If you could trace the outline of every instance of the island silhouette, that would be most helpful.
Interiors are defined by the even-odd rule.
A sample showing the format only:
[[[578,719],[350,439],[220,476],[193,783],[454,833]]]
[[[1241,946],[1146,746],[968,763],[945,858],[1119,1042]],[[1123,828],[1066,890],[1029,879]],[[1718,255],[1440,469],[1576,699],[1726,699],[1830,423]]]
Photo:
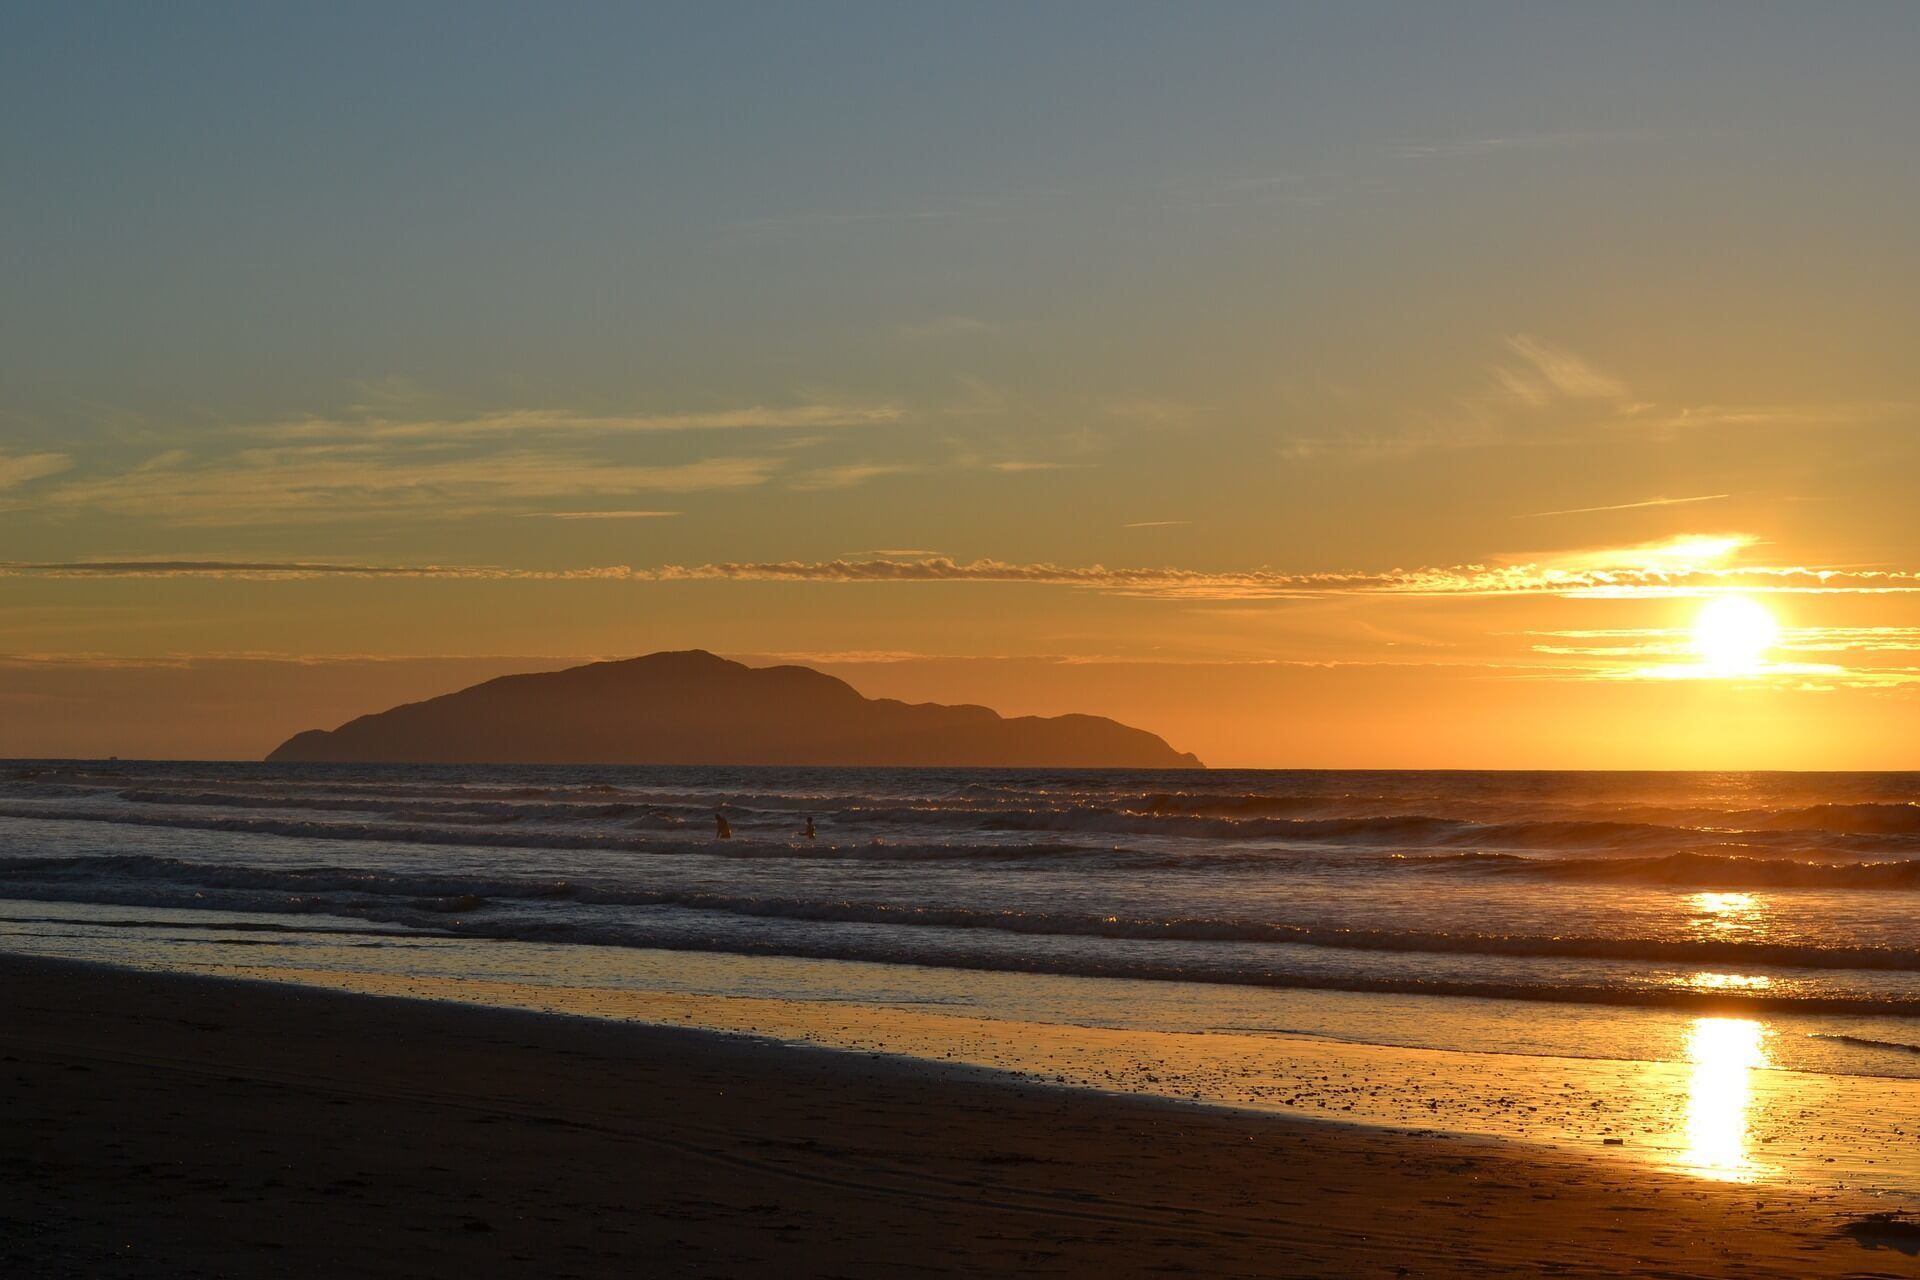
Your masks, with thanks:
[[[700,649],[497,678],[450,694],[360,717],[332,730],[310,730],[294,735],[266,757],[271,762],[331,762],[1125,768],[1200,768],[1202,762],[1149,732],[1094,715],[1004,717],[987,707],[868,699],[845,682],[803,665],[750,667]]]

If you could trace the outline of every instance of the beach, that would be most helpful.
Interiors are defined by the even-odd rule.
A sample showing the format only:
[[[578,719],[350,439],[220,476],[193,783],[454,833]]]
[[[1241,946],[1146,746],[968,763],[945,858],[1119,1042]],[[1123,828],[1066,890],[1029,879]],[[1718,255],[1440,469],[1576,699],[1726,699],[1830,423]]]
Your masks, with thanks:
[[[1908,905],[1920,867],[1920,776],[720,769],[47,762],[0,773],[0,1076],[11,1121],[3,1262],[9,1275],[1277,1275],[1910,1276],[1920,1265],[1920,943]]]
[[[735,1035],[15,957],[0,958],[0,1105],[10,1120],[0,1265],[16,1276],[489,1275],[895,1276],[904,1274],[1400,1276],[1589,1275],[1897,1276],[1914,1274],[1915,1234],[1872,1220],[1888,1204],[1848,1193],[1684,1178],[1608,1158],[1470,1138],[1425,1136],[1034,1084],[897,1057],[797,1047]]]

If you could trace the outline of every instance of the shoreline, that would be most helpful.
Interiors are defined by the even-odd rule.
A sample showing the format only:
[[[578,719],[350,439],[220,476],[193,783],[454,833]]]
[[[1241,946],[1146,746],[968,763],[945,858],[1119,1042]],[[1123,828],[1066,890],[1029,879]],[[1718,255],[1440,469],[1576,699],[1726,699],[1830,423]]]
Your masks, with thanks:
[[[621,1274],[666,1260],[693,1275],[894,1275],[911,1259],[930,1273],[1336,1275],[1620,1274],[1623,1263],[1651,1272],[1796,1276],[1901,1272],[1919,1241],[1869,1218],[1889,1204],[1839,1193],[1698,1181],[1589,1155],[1462,1137],[1438,1137],[1029,1083],[857,1051],[804,1048],[744,1036],[0,954],[0,1094],[25,1138],[0,1169],[8,1195],[0,1262],[21,1276]]]
[[[114,914],[74,907],[42,922],[10,915],[6,951],[104,963],[145,971],[257,980],[296,987],[735,1034],[781,1045],[890,1056],[922,1069],[975,1068],[995,1079],[1432,1136],[1449,1135],[1578,1153],[1718,1182],[1861,1193],[1898,1207],[1920,1203],[1920,1154],[1902,1117],[1920,1113],[1920,1078],[1849,1073],[1826,1059],[1861,1051],[1821,1045],[1801,1028],[1741,1019],[1666,1016],[1629,1022],[1606,1010],[1563,1009],[1551,1028],[1524,1007],[1339,995],[1222,995],[1218,988],[1025,975],[989,975],[849,962],[397,935],[378,944],[272,932],[250,935],[232,920],[208,933],[201,913],[165,912],[166,930],[127,930]],[[1566,1052],[1603,1044],[1607,1052]]]

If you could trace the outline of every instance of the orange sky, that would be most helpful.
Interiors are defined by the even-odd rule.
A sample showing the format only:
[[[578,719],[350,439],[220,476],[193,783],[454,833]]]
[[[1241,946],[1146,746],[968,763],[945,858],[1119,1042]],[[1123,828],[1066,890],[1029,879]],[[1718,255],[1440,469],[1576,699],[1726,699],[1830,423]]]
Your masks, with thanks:
[[[1920,20],[1903,8],[1825,15],[1407,8],[1393,24],[1338,10],[1113,11],[1094,42],[1069,14],[987,6],[944,14],[852,5],[815,14],[575,13],[532,24],[476,13],[448,31],[362,10],[216,25],[195,14],[39,15],[0,54],[0,161],[37,179],[8,195],[0,327],[0,754],[259,755],[288,734],[499,673],[676,647],[822,665],[870,694],[1118,716],[1220,766],[1920,767],[1919,257],[1909,215],[1920,202]],[[1723,595],[1760,601],[1778,632],[1741,663],[1701,654],[1695,619]],[[334,73],[349,54],[359,79],[343,101]]]
[[[316,570],[108,570],[107,578],[15,570],[63,604],[51,613],[107,619],[106,640],[141,634],[142,620],[173,637],[204,635],[210,619],[288,644],[304,628],[314,652],[130,654],[37,652],[0,662],[0,752],[9,754],[258,756],[293,732],[505,673],[699,642],[755,664],[799,660],[835,673],[873,697],[982,702],[1012,714],[1094,710],[1153,729],[1216,766],[1415,767],[1888,768],[1910,761],[1915,690],[1913,596],[1888,571],[1697,568],[1662,560],[1651,583],[1644,568],[1508,566],[1393,577],[1298,582],[1269,575],[1098,574],[1097,583],[991,579],[1054,574],[1027,567],[891,559],[824,570],[787,566],[766,573],[824,572],[826,581],[653,580],[622,576],[542,580],[423,576],[369,581]],[[475,634],[529,647],[570,618],[593,647],[561,656],[356,655],[342,641],[370,620],[400,616],[440,636]],[[1728,659],[1704,644],[1695,624],[1710,599],[1754,600],[1777,627]],[[755,648],[751,639],[825,615],[829,642],[884,630],[920,646],[886,650]],[[1052,653],[1024,638],[1058,636]],[[844,582],[856,572],[889,580]]]

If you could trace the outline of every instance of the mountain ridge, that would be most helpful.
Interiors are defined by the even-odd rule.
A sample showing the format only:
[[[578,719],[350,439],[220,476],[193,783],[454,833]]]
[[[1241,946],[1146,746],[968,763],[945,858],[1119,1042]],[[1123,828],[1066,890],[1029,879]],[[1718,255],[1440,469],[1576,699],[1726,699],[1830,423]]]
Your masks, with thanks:
[[[801,665],[749,667],[702,650],[683,649],[547,672],[501,676],[451,693],[358,717],[332,730],[311,729],[294,735],[267,756],[271,762],[464,763],[1126,768],[1199,768],[1202,763],[1149,732],[1093,715],[1004,717],[986,706],[866,698],[843,680]]]

